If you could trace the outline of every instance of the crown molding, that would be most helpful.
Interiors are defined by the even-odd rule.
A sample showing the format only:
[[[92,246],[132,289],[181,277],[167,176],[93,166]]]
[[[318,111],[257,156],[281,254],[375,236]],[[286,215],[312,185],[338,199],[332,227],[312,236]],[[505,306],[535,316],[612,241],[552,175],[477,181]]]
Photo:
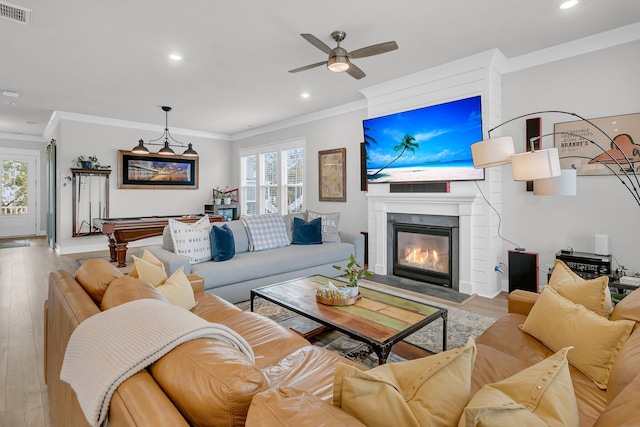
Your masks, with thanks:
[[[316,121],[367,108],[367,101],[363,99],[360,100],[316,112],[306,115],[297,117],[263,126],[231,135],[231,140],[235,141],[275,131],[307,123]]]
[[[21,141],[40,142],[46,142],[47,140],[42,136],[32,135],[28,135],[16,133],[0,133],[0,139],[9,140]]]
[[[635,41],[640,40],[640,22],[601,33],[565,43],[519,56],[507,59],[500,64],[499,71],[504,74],[545,64],[597,51]]]
[[[44,140],[48,140],[53,134],[61,121],[65,120],[86,123],[140,130],[162,132],[166,128],[162,125],[155,125],[146,123],[123,120],[103,117],[62,111],[55,110],[53,113],[43,133]],[[187,136],[228,141],[232,140],[229,135],[199,131],[181,128],[177,128],[171,127],[171,133],[177,135]]]

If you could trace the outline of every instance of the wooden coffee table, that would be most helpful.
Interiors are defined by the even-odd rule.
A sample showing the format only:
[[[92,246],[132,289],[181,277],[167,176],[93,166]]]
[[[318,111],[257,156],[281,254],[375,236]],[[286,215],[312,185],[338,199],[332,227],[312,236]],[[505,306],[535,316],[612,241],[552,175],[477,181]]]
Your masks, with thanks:
[[[443,320],[443,351],[447,349],[447,310],[442,308],[359,286],[362,297],[352,306],[332,306],[318,303],[315,297],[317,288],[331,281],[335,284],[340,284],[340,280],[319,276],[312,276],[307,278],[297,279],[251,290],[251,312],[254,308],[254,299],[257,295],[262,298],[321,324],[370,345],[377,355],[380,364],[385,364],[393,345],[439,318]]]

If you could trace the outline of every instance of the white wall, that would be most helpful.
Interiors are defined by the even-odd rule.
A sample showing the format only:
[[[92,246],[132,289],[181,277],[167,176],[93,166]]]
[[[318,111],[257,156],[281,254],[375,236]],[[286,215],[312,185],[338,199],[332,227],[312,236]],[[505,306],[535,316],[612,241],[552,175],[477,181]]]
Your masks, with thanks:
[[[213,187],[230,185],[229,177],[231,173],[229,163],[231,142],[175,134],[176,139],[186,142],[191,142],[199,155],[199,190],[174,190],[118,189],[118,150],[131,150],[140,138],[146,140],[156,138],[162,133],[158,132],[67,120],[62,120],[58,128],[59,132],[57,151],[57,177],[60,184],[57,212],[57,242],[60,253],[70,253],[106,249],[107,245],[105,236],[94,236],[72,237],[72,185],[64,185],[64,177],[70,173],[69,169],[79,155],[95,155],[101,164],[111,166],[109,212],[109,217],[128,217],[162,215],[176,215],[202,213],[204,209],[204,203],[210,198]],[[161,238],[153,238],[138,242],[133,242],[128,246],[145,245],[161,242]]]
[[[619,263],[636,272],[640,272],[640,206],[634,202],[627,189],[614,176],[578,176],[578,195],[573,197],[557,197],[537,196],[525,191],[525,183],[512,181],[511,166],[503,167],[503,236],[530,251],[539,252],[540,283],[545,285],[547,266],[551,265],[557,251],[569,247],[577,251],[594,252],[594,234],[610,234],[610,250]],[[519,115],[542,110],[562,110],[576,113],[587,118],[594,118],[633,113],[640,113],[640,42],[633,42],[603,50],[502,75],[502,119],[506,120]],[[517,153],[524,151],[524,119],[501,128],[503,135],[513,135]],[[543,133],[552,132],[554,123],[574,120],[570,115],[541,115]],[[544,138],[544,149],[553,146],[552,138]],[[506,242],[503,247],[506,260],[506,250],[514,248]]]
[[[305,165],[306,169],[305,204],[307,209],[324,213],[341,212],[339,229],[356,232],[367,230],[367,204],[364,193],[360,189],[360,144],[363,140],[362,121],[366,117],[367,111],[363,109],[259,135],[238,140],[233,143],[232,175],[236,183],[239,178],[239,167],[240,163],[238,153],[240,149],[249,147],[301,138],[306,140],[306,156]],[[318,161],[318,151],[339,148],[347,148],[347,203],[337,202],[319,202]]]

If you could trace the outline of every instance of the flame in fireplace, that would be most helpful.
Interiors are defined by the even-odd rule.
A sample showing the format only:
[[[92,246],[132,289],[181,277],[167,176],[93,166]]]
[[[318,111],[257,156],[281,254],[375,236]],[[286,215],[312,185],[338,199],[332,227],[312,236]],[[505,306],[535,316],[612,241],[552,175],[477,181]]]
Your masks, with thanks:
[[[444,272],[445,270],[444,266],[440,262],[440,258],[438,252],[435,250],[431,250],[427,249],[424,251],[419,247],[415,248],[406,248],[405,251],[406,254],[404,259],[408,265],[419,268],[429,269],[440,272]]]

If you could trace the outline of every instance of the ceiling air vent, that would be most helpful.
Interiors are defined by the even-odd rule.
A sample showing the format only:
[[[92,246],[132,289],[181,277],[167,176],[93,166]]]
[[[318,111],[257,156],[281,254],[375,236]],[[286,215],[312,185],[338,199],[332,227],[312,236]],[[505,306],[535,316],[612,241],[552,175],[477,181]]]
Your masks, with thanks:
[[[18,22],[26,25],[30,25],[32,10],[26,8],[2,1],[0,1],[0,17],[16,22]]]

